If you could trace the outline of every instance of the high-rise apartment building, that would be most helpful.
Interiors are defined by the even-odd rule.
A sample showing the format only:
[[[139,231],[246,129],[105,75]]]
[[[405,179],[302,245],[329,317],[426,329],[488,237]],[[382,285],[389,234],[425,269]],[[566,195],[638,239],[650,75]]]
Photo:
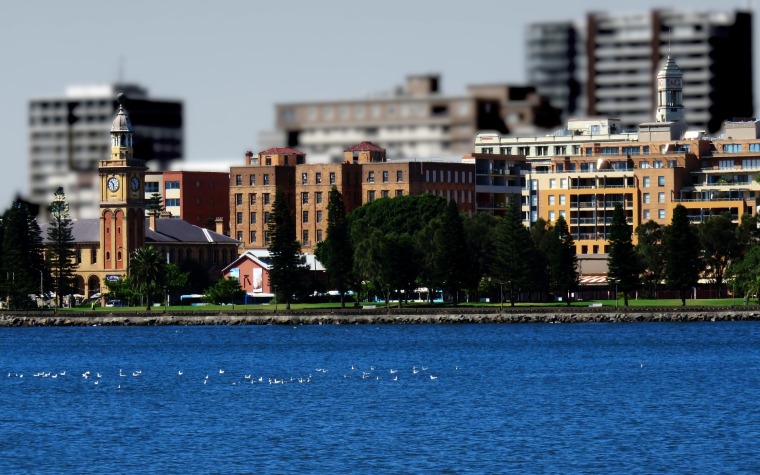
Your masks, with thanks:
[[[382,143],[387,151],[388,159],[419,158],[461,156],[471,151],[472,138],[478,130],[490,129],[502,132],[535,132],[537,128],[551,128],[559,124],[559,110],[553,107],[531,87],[502,84],[471,85],[466,95],[448,96],[441,93],[439,75],[419,75],[407,77],[406,86],[388,94],[367,98],[280,104],[276,104],[276,132],[261,134],[260,143],[267,147],[286,147],[297,148],[309,156],[312,163],[341,163],[345,147],[366,140]]]
[[[654,74],[662,65],[665,57],[669,56],[677,62],[683,72],[685,119],[692,127],[715,133],[724,121],[753,116],[752,29],[752,15],[748,12],[702,12],[687,10],[656,10],[646,13],[630,14],[589,13],[583,24],[564,22],[531,24],[528,28],[526,38],[527,80],[536,86],[538,92],[549,97],[554,105],[563,106],[567,115],[597,116],[620,119],[623,129],[634,130],[641,123],[651,119],[656,104]]]
[[[100,86],[75,86],[67,88],[65,97],[32,99],[29,103],[29,167],[30,201],[46,209],[58,187],[63,187],[69,204],[72,217],[79,219],[97,217],[99,196],[97,168],[99,161],[109,158],[110,146],[107,131],[119,105],[113,99],[117,93],[123,93],[127,98],[126,104],[135,123],[135,156],[148,162],[151,168],[161,170],[171,161],[181,159],[183,155],[183,124],[182,103],[174,100],[158,100],[149,98],[146,90],[140,86],[131,84],[113,84]]]

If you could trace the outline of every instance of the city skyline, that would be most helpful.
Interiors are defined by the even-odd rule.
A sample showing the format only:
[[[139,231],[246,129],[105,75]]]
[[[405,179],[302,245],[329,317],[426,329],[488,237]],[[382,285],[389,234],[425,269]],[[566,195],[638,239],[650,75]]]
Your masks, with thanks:
[[[635,5],[615,6],[599,0],[568,4],[554,0],[514,6],[487,0],[457,4],[412,4],[390,1],[376,9],[346,1],[294,2],[288,6],[230,1],[210,7],[200,2],[166,2],[155,4],[140,0],[131,2],[128,10],[94,1],[76,1],[65,4],[46,2],[31,5],[15,3],[0,7],[0,38],[6,46],[0,102],[5,107],[0,122],[3,132],[0,148],[6,167],[0,181],[0,199],[6,208],[15,195],[28,193],[28,101],[35,98],[61,95],[69,85],[123,82],[141,83],[152,96],[181,100],[185,105],[185,159],[192,164],[224,160],[242,165],[246,149],[258,152],[258,133],[274,128],[274,103],[359,97],[388,91],[388,84],[400,84],[407,74],[440,73],[443,94],[462,94],[467,84],[496,82],[525,83],[525,28],[530,22],[581,19],[587,11],[643,11],[656,7],[728,11],[748,8],[747,2],[737,1],[717,6],[708,1],[670,2],[641,1]]]

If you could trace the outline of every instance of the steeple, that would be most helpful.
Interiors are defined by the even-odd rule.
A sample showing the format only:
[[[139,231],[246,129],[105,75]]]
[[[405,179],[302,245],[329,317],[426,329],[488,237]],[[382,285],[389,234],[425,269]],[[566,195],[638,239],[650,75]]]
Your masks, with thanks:
[[[684,116],[683,95],[682,91],[683,85],[682,81],[683,73],[672,58],[668,55],[665,64],[660,70],[657,75],[657,101],[656,122],[676,122],[684,120]]]
[[[124,107],[126,100],[125,94],[119,93],[116,99],[119,103],[119,108],[116,116],[113,121],[110,133],[111,137],[111,145],[112,149],[111,156],[111,160],[128,160],[132,158],[133,146],[133,128],[129,116]]]

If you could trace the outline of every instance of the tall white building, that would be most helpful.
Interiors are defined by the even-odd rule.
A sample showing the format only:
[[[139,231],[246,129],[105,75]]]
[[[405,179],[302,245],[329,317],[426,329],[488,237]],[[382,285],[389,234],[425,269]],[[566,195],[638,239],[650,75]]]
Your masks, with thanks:
[[[134,153],[136,157],[147,160],[152,169],[162,170],[172,161],[183,157],[183,126],[182,103],[178,101],[149,99],[146,89],[132,84],[93,85],[67,87],[65,97],[33,98],[29,103],[29,201],[46,209],[58,187],[63,187],[73,219],[98,218],[99,191],[97,170],[99,161],[109,158],[110,145],[107,131],[119,105],[112,99],[120,92],[126,94],[131,117],[136,120]]]
[[[725,120],[753,116],[752,43],[752,15],[748,12],[702,12],[687,10],[655,10],[650,12],[634,14],[589,13],[583,23],[556,22],[531,24],[528,28],[526,39],[528,81],[536,86],[538,92],[549,97],[555,104],[565,104],[567,115],[597,116],[621,119],[624,129],[635,129],[639,123],[651,120],[656,104],[656,84],[652,79],[668,55],[677,62],[683,74],[685,120],[693,127],[711,132],[718,131]],[[582,106],[572,109],[573,103]]]

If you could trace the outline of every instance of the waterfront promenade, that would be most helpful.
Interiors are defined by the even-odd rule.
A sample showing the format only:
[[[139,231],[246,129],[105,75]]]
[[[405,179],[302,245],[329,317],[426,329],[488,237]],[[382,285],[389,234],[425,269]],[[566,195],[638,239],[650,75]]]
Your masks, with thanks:
[[[114,326],[191,325],[292,325],[315,324],[409,324],[508,323],[670,322],[717,321],[751,321],[760,320],[760,307],[697,307],[621,308],[599,307],[593,308],[571,307],[519,307],[514,309],[482,308],[384,308],[352,308],[348,309],[271,311],[253,310],[195,311],[165,312],[161,310],[110,313],[102,312],[20,312],[6,311],[0,314],[0,327],[57,326],[90,326],[95,325]]]

